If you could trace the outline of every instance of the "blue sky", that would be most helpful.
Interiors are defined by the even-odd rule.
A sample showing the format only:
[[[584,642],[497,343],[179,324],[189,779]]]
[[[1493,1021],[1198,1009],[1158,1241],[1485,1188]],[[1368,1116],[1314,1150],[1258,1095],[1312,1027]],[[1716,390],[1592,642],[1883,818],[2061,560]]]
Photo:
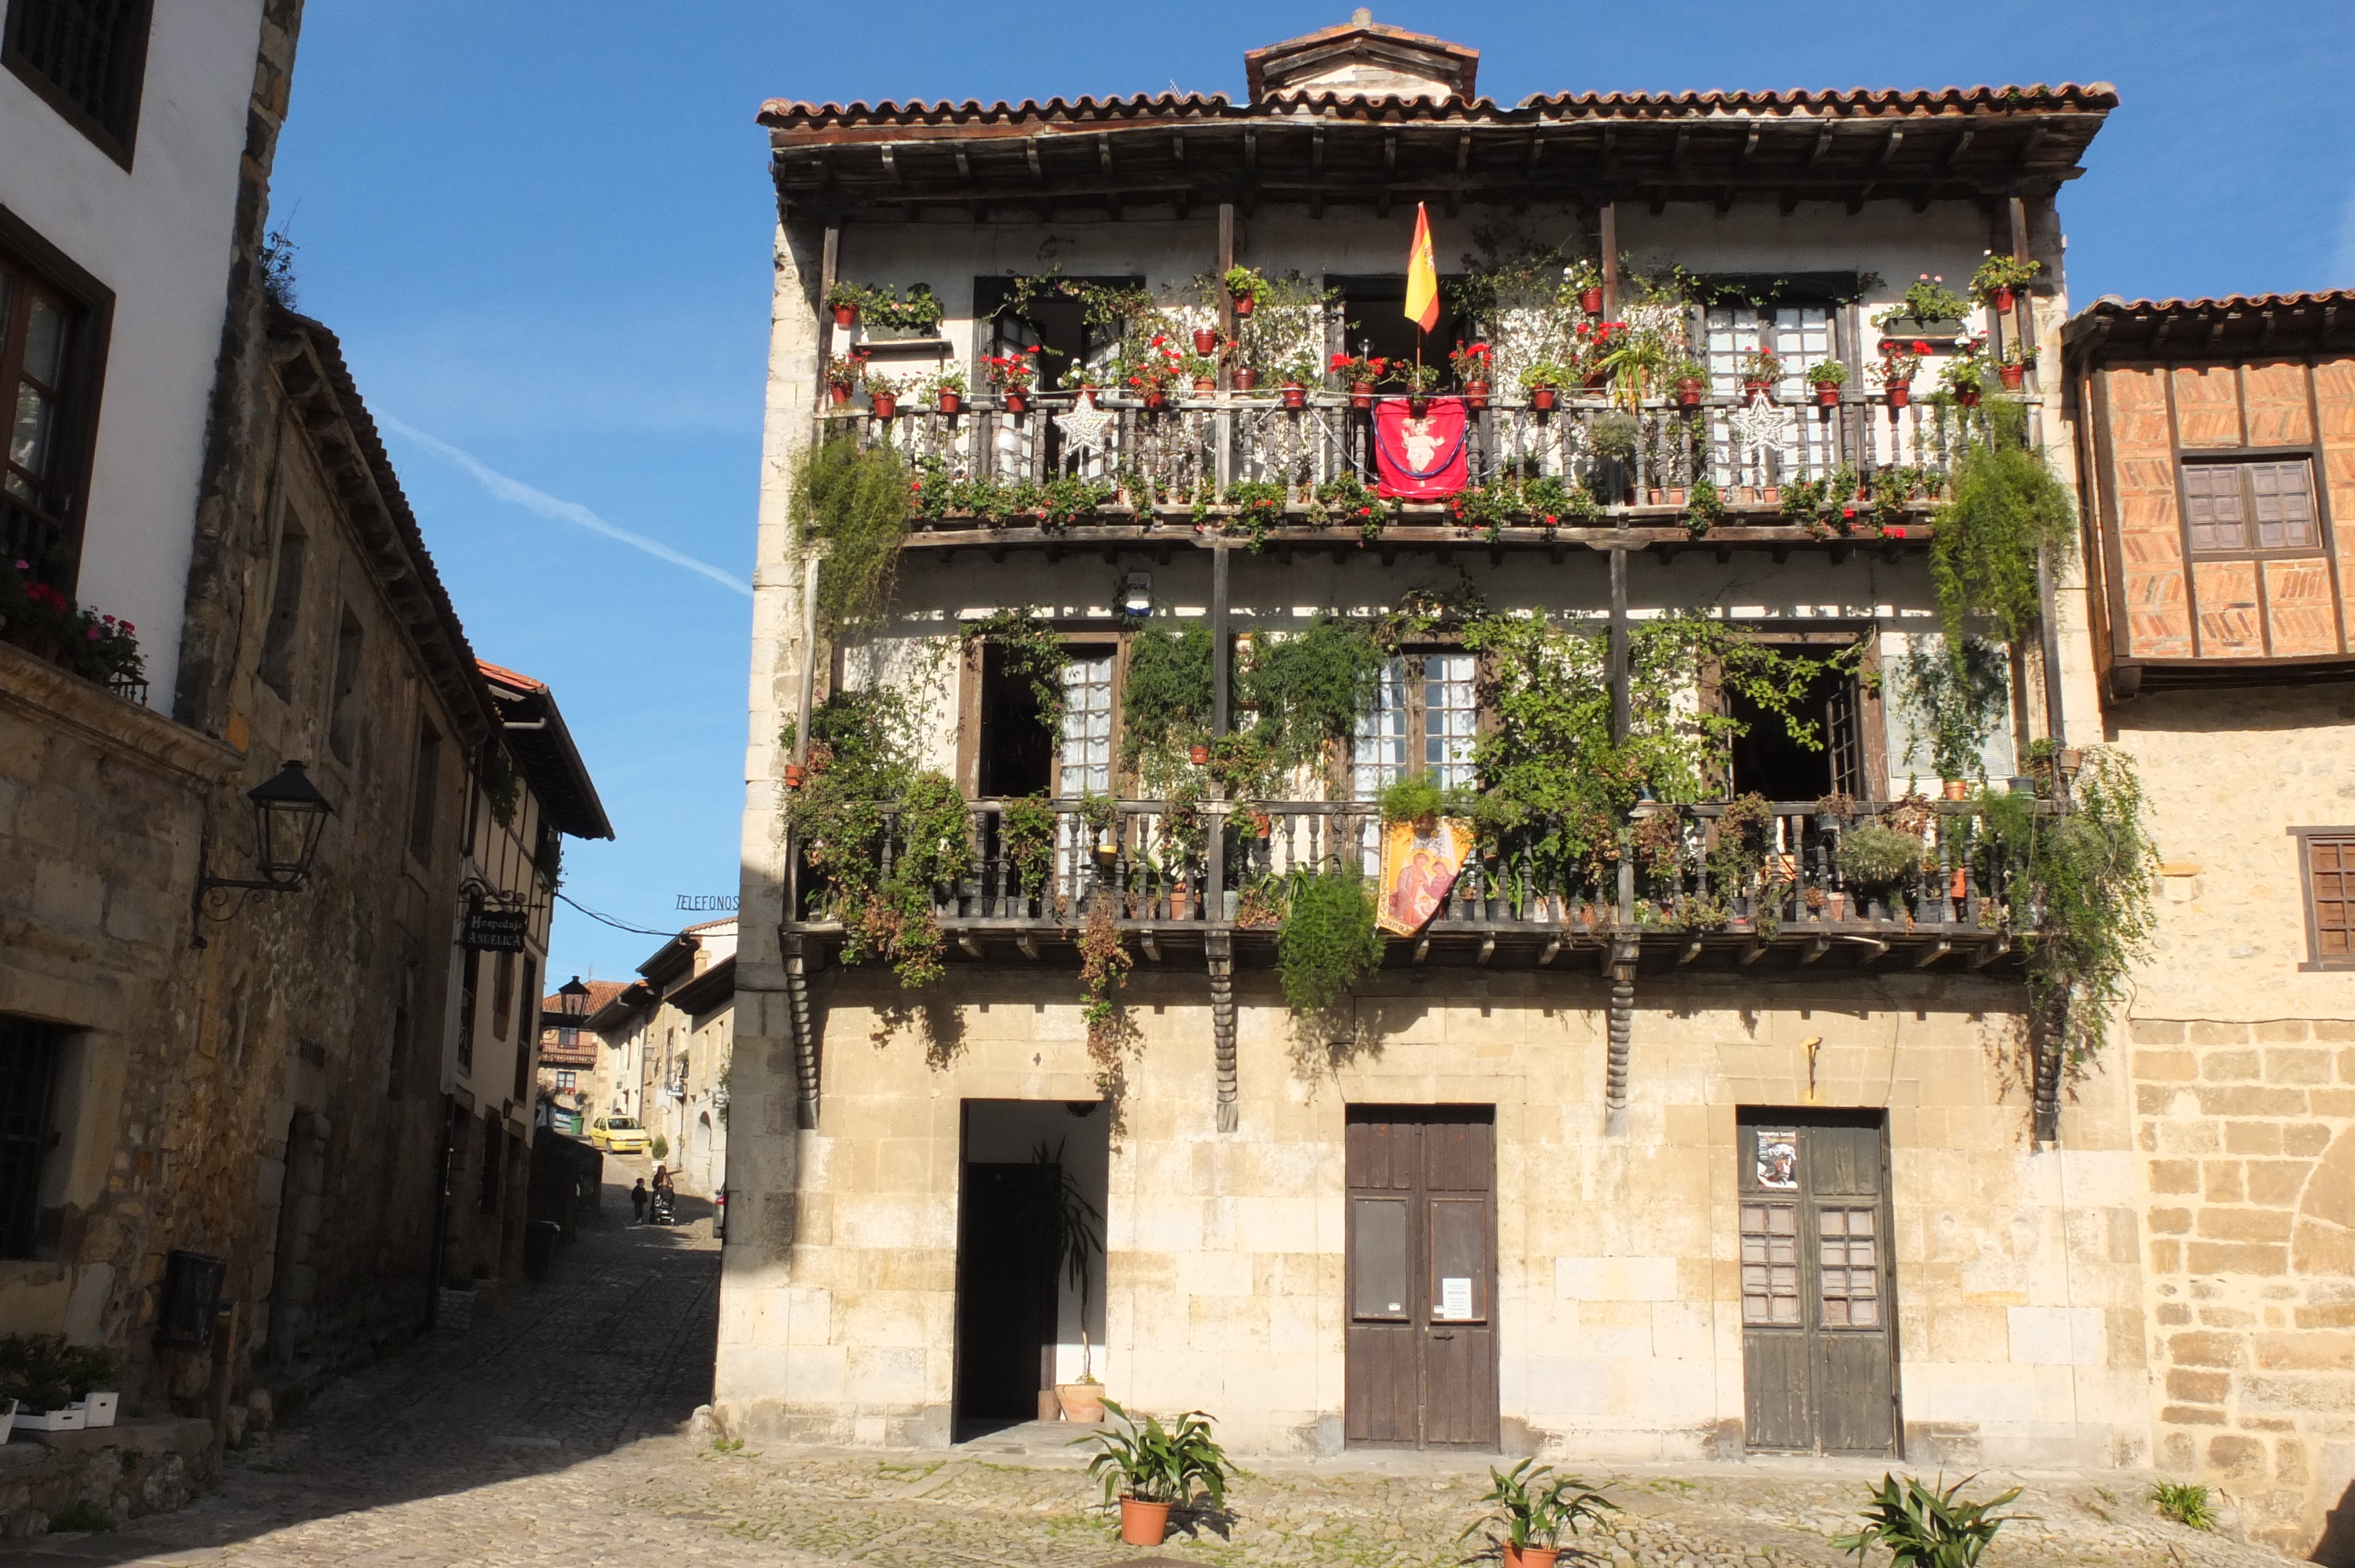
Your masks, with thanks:
[[[478,653],[553,684],[620,836],[568,850],[568,893],[635,927],[677,927],[676,897],[737,887],[750,601],[734,585],[751,575],[773,209],[754,111],[762,99],[1012,98],[1167,90],[1241,93],[1242,50],[1346,19],[1348,0],[1126,5],[638,4],[343,0],[308,6],[272,211],[299,249],[301,307],[338,331]],[[2062,201],[2073,296],[2162,296],[2355,286],[2355,143],[2339,112],[2355,26],[2350,4],[1786,4],[1777,0],[1614,5],[1378,3],[1375,16],[1480,48],[1482,90],[1506,102],[1534,91],[2113,81],[2124,98]],[[552,972],[623,976],[658,944],[558,908]]]

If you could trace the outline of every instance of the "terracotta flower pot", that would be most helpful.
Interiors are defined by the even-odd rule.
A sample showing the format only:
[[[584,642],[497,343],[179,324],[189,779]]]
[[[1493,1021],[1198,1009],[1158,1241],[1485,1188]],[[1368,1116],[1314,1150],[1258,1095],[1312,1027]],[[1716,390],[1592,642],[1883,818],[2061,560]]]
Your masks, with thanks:
[[[1539,387],[1529,389],[1529,407],[1534,410],[1540,412],[1550,411],[1555,406],[1558,389],[1550,387]]]
[[[1197,376],[1192,379],[1192,389],[1198,396],[1213,394],[1216,390],[1216,378],[1212,376]]]
[[[1892,408],[1902,408],[1910,405],[1910,381],[1891,380],[1885,384],[1885,393],[1888,405]]]
[[[1591,373],[1585,377],[1584,386],[1591,389],[1599,389],[1607,387],[1611,380],[1611,372],[1598,369]]]
[[[1255,389],[1257,377],[1256,370],[1247,366],[1238,368],[1234,371],[1232,380],[1234,388],[1239,391],[1249,392]]]
[[[1171,1505],[1166,1502],[1148,1502],[1130,1497],[1120,1499],[1121,1540],[1126,1545],[1153,1547],[1162,1545],[1166,1539]]]
[[[1467,408],[1474,410],[1481,410],[1488,408],[1490,399],[1490,384],[1484,380],[1466,381],[1464,387],[1464,395]]]
[[[788,763],[784,768],[784,780],[788,789],[799,789],[805,780],[805,768],[804,765],[796,763]]]
[[[1580,308],[1588,315],[1598,316],[1602,313],[1604,306],[1604,291],[1599,287],[1582,290],[1579,296]]]
[[[1969,785],[1967,780],[1944,780],[1942,794],[1945,800],[1958,801],[1967,799],[1969,794]]]
[[[1981,397],[1981,391],[1977,386],[1967,386],[1956,388],[1956,398],[1961,407],[1975,408],[1980,405]]]
[[[1350,388],[1352,407],[1358,409],[1371,409],[1375,388],[1373,383],[1369,381],[1353,382]]]
[[[1092,1425],[1100,1423],[1103,1417],[1103,1386],[1100,1382],[1056,1384],[1055,1393],[1065,1420],[1075,1424]]]
[[[2015,307],[2015,297],[2014,291],[2007,286],[1994,291],[1992,301],[1993,309],[1999,314],[2009,314]]]
[[[1191,335],[1198,353],[1206,355],[1214,353],[1218,346],[1218,334],[1215,329],[1196,329]]]
[[[1189,759],[1192,765],[1199,767],[1207,766],[1209,759],[1209,747],[1206,745],[1195,745],[1189,748]]]
[[[1554,1568],[1560,1549],[1532,1546],[1517,1548],[1508,1542],[1503,1548],[1503,1558],[1505,1568]]]
[[[1678,401],[1680,407],[1692,408],[1700,406],[1703,393],[1703,384],[1697,378],[1687,377],[1679,380],[1677,387]]]
[[[1428,397],[1420,393],[1411,393],[1408,398],[1410,418],[1423,418],[1427,412],[1429,402]]]
[[[938,411],[943,415],[954,416],[960,412],[962,402],[962,394],[953,389],[940,388],[936,395]]]
[[[886,393],[870,393],[871,412],[876,418],[885,420],[892,418],[896,412],[896,395]]]
[[[858,307],[854,305],[837,305],[832,310],[837,326],[847,329],[854,326],[858,316]]]
[[[838,407],[846,405],[849,402],[853,388],[849,386],[837,384],[828,386],[832,404]]]
[[[1242,318],[1251,316],[1255,307],[1255,301],[1253,296],[1248,293],[1231,294],[1233,313],[1236,317]]]
[[[1004,401],[1007,411],[1018,415],[1027,412],[1028,405],[1028,394],[1026,390],[1009,389],[1004,393]]]
[[[2020,390],[2023,385],[2025,366],[2020,364],[2001,364],[1998,368],[2002,386],[2008,390]]]
[[[1841,389],[1840,384],[1816,384],[1813,389],[1818,407],[1827,408],[1837,408],[1840,400]]]
[[[1143,406],[1148,410],[1158,411],[1166,406],[1167,398],[1167,392],[1158,388],[1146,391],[1142,398]]]
[[[1297,382],[1285,382],[1280,388],[1283,406],[1290,409],[1298,409],[1305,407],[1305,387]]]
[[[1772,382],[1762,379],[1745,379],[1742,384],[1745,398],[1753,397],[1771,393]]]

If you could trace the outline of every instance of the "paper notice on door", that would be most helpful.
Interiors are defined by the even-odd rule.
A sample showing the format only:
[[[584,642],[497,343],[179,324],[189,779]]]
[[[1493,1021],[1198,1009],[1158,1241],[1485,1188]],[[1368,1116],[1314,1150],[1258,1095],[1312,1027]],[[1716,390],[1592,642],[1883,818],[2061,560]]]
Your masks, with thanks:
[[[1468,1277],[1442,1277],[1441,1303],[1434,1316],[1446,1320],[1465,1320],[1473,1318],[1472,1280]]]

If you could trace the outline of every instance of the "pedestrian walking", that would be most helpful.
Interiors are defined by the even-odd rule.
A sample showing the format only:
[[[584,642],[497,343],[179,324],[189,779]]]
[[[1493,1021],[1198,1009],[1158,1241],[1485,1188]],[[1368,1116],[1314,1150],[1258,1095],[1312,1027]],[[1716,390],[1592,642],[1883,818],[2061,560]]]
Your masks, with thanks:
[[[645,1179],[639,1179],[634,1185],[630,1196],[633,1211],[633,1224],[644,1223],[649,1199],[649,1193]]]

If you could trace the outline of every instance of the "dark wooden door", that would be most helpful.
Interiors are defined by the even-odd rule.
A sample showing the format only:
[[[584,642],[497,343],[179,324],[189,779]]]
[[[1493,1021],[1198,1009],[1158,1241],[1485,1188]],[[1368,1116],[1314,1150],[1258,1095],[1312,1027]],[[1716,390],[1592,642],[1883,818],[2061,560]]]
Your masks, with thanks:
[[[1893,1275],[1889,1252],[1890,1213],[1885,1136],[1880,1112],[1773,1111],[1742,1111],[1738,1126],[1740,1248],[1747,1445],[1752,1449],[1888,1457],[1899,1453]]]
[[[1346,1441],[1357,1446],[1494,1449],[1499,1441],[1495,1294],[1494,1117],[1487,1107],[1356,1107],[1348,1112],[1346,1164],[1348,1203],[1345,1419]]]
[[[1060,1166],[1027,1163],[966,1163],[961,1197],[956,1313],[954,1422],[957,1440],[1016,1422],[1037,1419],[1039,1390],[1050,1386],[1056,1299],[1051,1239],[1044,1216],[1060,1182]]]

